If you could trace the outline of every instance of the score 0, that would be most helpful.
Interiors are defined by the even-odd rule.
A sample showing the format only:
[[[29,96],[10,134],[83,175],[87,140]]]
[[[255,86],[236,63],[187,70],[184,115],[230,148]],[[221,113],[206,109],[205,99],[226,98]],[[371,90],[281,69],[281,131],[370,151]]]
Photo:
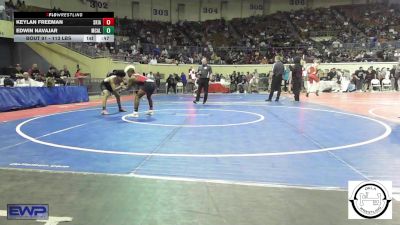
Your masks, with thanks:
[[[103,18],[103,26],[114,26],[114,18]]]

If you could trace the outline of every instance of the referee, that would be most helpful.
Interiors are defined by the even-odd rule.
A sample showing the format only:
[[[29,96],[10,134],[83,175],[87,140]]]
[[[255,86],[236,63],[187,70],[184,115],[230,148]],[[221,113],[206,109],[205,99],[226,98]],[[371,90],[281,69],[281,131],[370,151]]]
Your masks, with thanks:
[[[197,104],[197,103],[200,99],[200,95],[202,91],[203,88],[204,90],[204,97],[203,104],[205,104],[207,100],[208,94],[208,89],[210,76],[212,75],[212,67],[207,64],[207,60],[208,59],[204,58],[202,60],[202,65],[200,65],[197,72],[199,77],[198,82],[198,86],[196,98],[193,102],[193,103]]]

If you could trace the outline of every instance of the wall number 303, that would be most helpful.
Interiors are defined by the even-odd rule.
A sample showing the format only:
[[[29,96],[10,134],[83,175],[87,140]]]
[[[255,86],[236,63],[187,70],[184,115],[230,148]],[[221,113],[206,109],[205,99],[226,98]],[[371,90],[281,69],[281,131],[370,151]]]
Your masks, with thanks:
[[[90,3],[90,7],[93,8],[101,8],[108,9],[109,6],[107,2],[103,2],[94,0],[91,0]]]

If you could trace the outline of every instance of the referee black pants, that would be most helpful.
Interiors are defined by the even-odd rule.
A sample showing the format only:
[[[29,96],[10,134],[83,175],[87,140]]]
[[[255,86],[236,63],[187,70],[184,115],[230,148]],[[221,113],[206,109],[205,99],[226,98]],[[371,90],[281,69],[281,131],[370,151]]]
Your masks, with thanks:
[[[271,88],[268,100],[272,100],[274,92],[277,91],[277,95],[276,100],[279,100],[281,93],[281,85],[283,78],[282,80],[282,75],[274,75],[272,81]]]
[[[196,101],[199,101],[200,99],[200,95],[202,91],[203,88],[204,90],[204,97],[203,102],[204,104],[207,100],[208,96],[209,78],[200,78],[198,81],[198,88],[196,97]]]

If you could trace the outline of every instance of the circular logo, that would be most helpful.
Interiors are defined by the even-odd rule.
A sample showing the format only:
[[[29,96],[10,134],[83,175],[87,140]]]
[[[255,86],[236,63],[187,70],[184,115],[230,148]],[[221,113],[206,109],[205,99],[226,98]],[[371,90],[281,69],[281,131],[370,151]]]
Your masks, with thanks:
[[[389,195],[385,187],[381,184],[377,182],[370,181],[364,182],[357,186],[352,195],[350,201],[354,210],[359,216],[370,219],[377,218],[383,214],[384,214],[388,207],[391,200],[388,199]]]

